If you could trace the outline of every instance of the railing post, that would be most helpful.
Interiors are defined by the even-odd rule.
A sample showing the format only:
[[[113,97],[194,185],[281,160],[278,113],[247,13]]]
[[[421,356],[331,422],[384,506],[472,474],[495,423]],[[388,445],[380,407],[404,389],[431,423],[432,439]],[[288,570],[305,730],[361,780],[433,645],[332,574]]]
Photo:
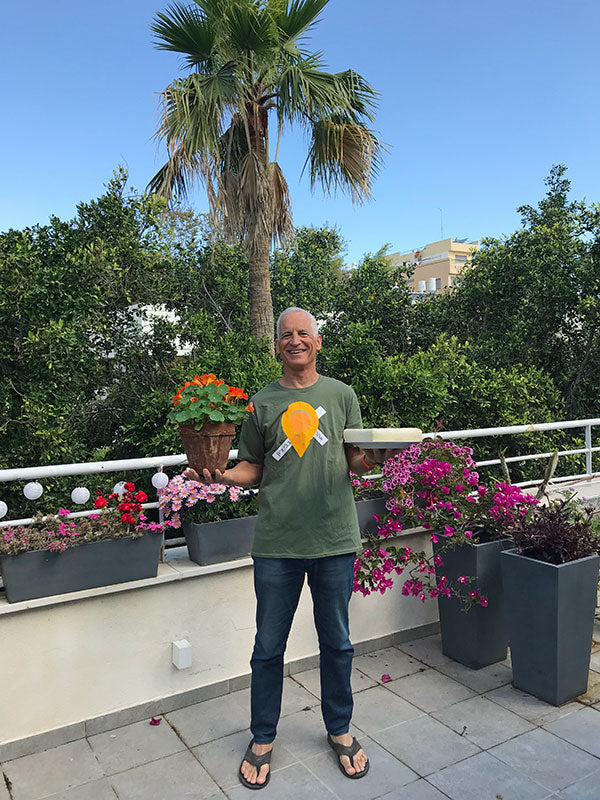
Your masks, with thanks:
[[[166,543],[165,530],[163,526],[162,531],[162,544],[160,554],[160,561],[164,562],[165,551]],[[164,521],[164,514],[162,509],[159,504],[158,509],[159,524],[163,525]],[[158,493],[159,489],[157,487],[156,491],[157,495],[157,499],[160,503],[160,500]],[[160,465],[159,470],[161,472],[163,472],[163,465]]]
[[[591,476],[592,472],[592,443],[591,424],[585,425],[585,446],[587,451],[586,454],[586,474]]]

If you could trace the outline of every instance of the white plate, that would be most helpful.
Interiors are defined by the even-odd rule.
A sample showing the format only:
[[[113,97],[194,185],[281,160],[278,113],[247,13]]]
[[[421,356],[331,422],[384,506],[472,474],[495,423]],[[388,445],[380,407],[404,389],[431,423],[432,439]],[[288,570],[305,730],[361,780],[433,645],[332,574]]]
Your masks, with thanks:
[[[411,445],[420,443],[420,440],[409,441],[405,442],[396,441],[390,442],[377,441],[373,442],[359,441],[346,441],[345,439],[344,444],[359,447],[362,449],[388,449],[401,450],[410,447]]]

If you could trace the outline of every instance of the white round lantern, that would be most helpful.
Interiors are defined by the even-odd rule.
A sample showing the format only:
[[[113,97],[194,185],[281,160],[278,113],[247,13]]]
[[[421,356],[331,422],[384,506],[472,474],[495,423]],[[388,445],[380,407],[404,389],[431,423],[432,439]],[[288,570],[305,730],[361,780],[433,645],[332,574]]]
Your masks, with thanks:
[[[163,472],[157,472],[152,476],[151,480],[152,484],[156,489],[160,489],[166,487],[169,481],[169,478],[167,474]]]
[[[73,503],[82,505],[86,503],[90,499],[90,494],[89,490],[85,487],[76,487],[71,493],[71,498]]]
[[[125,483],[124,481],[120,481],[114,485],[112,492],[121,496],[125,493],[126,489],[125,488]]]
[[[43,486],[39,482],[35,481],[26,484],[23,490],[23,493],[26,498],[30,500],[36,500],[40,498],[43,492]]]
[[[8,509],[7,504],[3,501],[0,501],[0,518],[2,518],[7,515]]]

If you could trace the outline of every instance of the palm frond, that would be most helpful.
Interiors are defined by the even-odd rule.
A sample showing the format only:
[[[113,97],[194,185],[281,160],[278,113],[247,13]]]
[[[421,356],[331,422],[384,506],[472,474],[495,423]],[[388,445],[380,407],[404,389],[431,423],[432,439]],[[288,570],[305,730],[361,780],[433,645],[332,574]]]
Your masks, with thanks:
[[[202,169],[201,161],[196,155],[187,156],[184,150],[180,149],[172,152],[168,160],[153,177],[148,184],[147,190],[167,199],[186,197]]]
[[[282,248],[288,247],[293,243],[295,236],[295,231],[292,220],[291,205],[288,186],[278,162],[269,162],[268,167],[268,178],[270,186],[272,209],[272,230],[273,242],[277,241]]]
[[[198,9],[181,5],[180,3],[173,3],[168,7],[166,12],[158,12],[151,30],[156,34],[155,45],[159,49],[177,52],[185,55],[185,64],[190,68],[204,68],[212,66],[211,62],[215,40],[215,33],[214,29]]]
[[[318,21],[319,15],[330,0],[293,0],[288,4],[281,4],[280,9],[274,9],[274,19],[280,31],[281,44],[287,45],[294,43],[311,29]]]
[[[312,143],[305,165],[310,164],[311,187],[319,182],[326,193],[332,193],[338,189],[349,192],[354,202],[361,202],[370,197],[372,180],[377,173],[381,163],[382,145],[374,133],[363,125],[340,117],[317,120],[312,127]]]

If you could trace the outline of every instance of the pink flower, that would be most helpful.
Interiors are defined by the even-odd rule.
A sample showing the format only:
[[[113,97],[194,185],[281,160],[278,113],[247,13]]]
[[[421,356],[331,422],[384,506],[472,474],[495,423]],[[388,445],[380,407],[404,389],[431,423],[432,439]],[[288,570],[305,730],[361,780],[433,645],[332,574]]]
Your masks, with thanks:
[[[71,514],[70,510],[64,508],[60,508],[62,509],[59,509],[58,514],[60,516],[67,516]]]
[[[481,606],[486,607],[488,606],[488,601],[487,597],[483,596],[481,596],[479,600]]]
[[[381,677],[381,681],[384,683],[390,682],[392,680],[390,675],[388,674],[383,674]]]

